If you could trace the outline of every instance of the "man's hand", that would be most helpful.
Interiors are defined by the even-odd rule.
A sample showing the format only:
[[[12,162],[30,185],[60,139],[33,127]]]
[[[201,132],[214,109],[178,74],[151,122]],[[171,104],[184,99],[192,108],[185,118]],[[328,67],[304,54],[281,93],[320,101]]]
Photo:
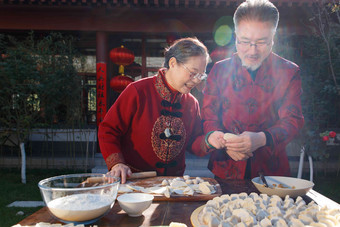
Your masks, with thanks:
[[[114,176],[119,177],[121,178],[121,182],[123,185],[126,181],[126,178],[132,174],[132,172],[128,166],[122,163],[119,163],[113,166],[108,174]]]
[[[266,145],[266,137],[264,133],[262,132],[253,132],[245,131],[237,137],[232,138],[225,142],[225,146],[226,146],[228,151],[232,152],[236,152],[245,154],[249,154],[253,152],[259,148]]]
[[[217,149],[220,149],[225,148],[224,142],[226,141],[223,138],[224,133],[220,131],[214,131],[213,133],[209,135],[208,140],[209,143]]]

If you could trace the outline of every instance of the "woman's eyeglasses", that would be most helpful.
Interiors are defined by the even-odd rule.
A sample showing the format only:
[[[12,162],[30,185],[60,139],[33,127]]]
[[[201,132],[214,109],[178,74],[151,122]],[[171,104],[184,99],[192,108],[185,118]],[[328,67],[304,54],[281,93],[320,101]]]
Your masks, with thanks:
[[[192,79],[196,79],[196,78],[200,80],[201,81],[207,78],[207,74],[205,73],[195,73],[191,72],[191,71],[183,62],[177,61],[180,62],[183,67],[190,73],[190,78]]]

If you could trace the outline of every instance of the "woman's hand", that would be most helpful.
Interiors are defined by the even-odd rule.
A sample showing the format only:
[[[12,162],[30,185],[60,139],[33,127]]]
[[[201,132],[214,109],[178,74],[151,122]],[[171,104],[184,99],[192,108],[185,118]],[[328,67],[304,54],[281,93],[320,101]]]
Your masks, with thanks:
[[[214,132],[210,134],[208,138],[208,142],[217,149],[220,149],[225,148],[224,141],[223,137],[224,133],[220,131],[214,131]]]
[[[126,165],[122,163],[119,163],[113,166],[108,174],[114,176],[119,177],[121,178],[121,182],[123,185],[126,181],[127,177],[129,177],[132,173],[131,169]]]

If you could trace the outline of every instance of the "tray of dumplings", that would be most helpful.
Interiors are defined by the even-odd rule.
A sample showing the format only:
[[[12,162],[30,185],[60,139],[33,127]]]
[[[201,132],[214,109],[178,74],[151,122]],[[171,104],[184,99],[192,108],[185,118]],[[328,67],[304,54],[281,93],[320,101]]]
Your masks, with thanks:
[[[137,192],[153,194],[154,196],[154,201],[206,201],[212,199],[217,196],[220,196],[222,193],[221,187],[215,179],[202,177],[191,177],[187,175],[182,177],[160,176],[141,179],[134,179],[128,180],[125,184],[121,184],[119,189],[118,194],[122,194],[126,193]]]
[[[276,195],[269,196],[266,194],[249,193],[241,193],[239,194],[223,195],[216,197],[194,210],[191,216],[191,222],[194,227],[215,226],[276,226],[285,227],[292,226],[296,227],[311,226],[340,226],[340,209],[329,209],[326,207],[321,207],[313,201],[306,203],[303,198],[299,196],[294,200],[287,195],[284,199]]]

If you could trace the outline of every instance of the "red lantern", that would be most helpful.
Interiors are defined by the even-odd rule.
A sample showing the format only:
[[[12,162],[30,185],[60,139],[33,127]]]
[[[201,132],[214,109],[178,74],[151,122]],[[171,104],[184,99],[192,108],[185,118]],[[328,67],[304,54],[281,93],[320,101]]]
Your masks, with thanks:
[[[133,79],[128,76],[125,76],[124,74],[113,77],[110,81],[110,87],[115,91],[120,93],[121,92],[132,82],[134,81]]]
[[[110,51],[110,58],[112,61],[114,63],[118,65],[119,65],[119,72],[120,74],[124,74],[124,66],[128,65],[134,62],[134,57],[135,59],[134,53],[130,50],[126,48],[123,45],[120,47],[115,48]]]
[[[177,39],[175,35],[171,34],[166,37],[166,41],[168,45],[172,45],[176,39]]]
[[[211,58],[213,62],[216,62],[224,59],[231,56],[232,52],[233,51],[225,47],[217,47],[210,55]]]

